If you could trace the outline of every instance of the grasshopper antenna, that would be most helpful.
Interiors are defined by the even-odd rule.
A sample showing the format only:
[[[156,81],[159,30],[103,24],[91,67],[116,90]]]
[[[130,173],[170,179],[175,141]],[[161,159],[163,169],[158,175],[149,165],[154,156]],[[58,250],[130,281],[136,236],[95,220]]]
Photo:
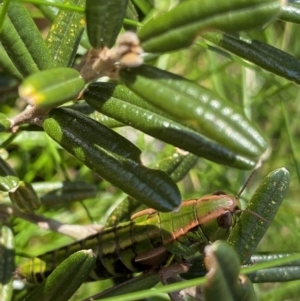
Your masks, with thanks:
[[[254,173],[261,167],[262,167],[263,162],[268,158],[270,154],[270,150],[268,148],[267,150],[261,157],[254,168],[244,184],[236,197],[237,198],[239,198],[253,177]]]
[[[234,212],[239,213],[246,212],[253,215],[254,216],[263,221],[267,223],[269,222],[269,221],[260,215],[255,212],[254,212],[250,210],[240,209],[242,210],[237,210]]]
[[[255,168],[250,174],[246,181],[240,190],[236,197],[238,199],[249,183],[252,179],[254,175],[254,174],[258,168],[260,168],[262,164],[261,165],[261,160],[260,160]],[[252,211],[248,210],[238,210],[235,212],[241,212],[239,213],[246,212],[247,212],[266,222],[268,222],[268,220],[267,220],[258,214]]]
[[[242,187],[236,197],[238,199],[241,195],[242,193],[245,189],[253,177],[254,174],[256,170],[255,168],[251,173]]]

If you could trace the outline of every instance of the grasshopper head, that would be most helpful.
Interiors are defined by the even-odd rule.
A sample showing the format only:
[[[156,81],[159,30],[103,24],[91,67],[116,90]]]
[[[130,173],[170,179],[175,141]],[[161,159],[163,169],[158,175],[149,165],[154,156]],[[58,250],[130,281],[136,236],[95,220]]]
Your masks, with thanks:
[[[197,200],[196,211],[197,217],[202,231],[209,241],[213,242],[220,239],[225,241],[228,237],[237,220],[237,212],[239,212],[241,207],[240,203],[237,199],[232,196],[228,195],[223,192],[217,192],[214,194],[205,196]]]

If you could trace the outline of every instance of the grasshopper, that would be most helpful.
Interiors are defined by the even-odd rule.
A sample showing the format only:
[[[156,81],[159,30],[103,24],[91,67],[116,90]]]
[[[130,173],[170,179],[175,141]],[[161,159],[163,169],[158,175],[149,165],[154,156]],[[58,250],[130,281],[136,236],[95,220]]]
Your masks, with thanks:
[[[67,246],[26,261],[17,270],[18,275],[30,282],[40,282],[52,272],[55,267],[69,255],[81,249],[92,249],[97,255],[96,265],[88,280],[96,280],[129,275],[138,272],[144,272],[154,268],[158,269],[171,261],[180,262],[186,262],[198,251],[202,252],[206,245],[219,239],[226,240],[235,224],[241,207],[239,202],[236,198],[221,192],[217,192],[211,195],[207,195],[200,198],[184,201],[177,211],[164,213],[149,209],[141,211],[133,215],[130,221],[121,223],[115,227],[105,228],[100,232]],[[42,265],[39,260],[46,263]]]
[[[289,180],[289,174],[286,169],[281,168],[269,174],[262,182],[254,194],[245,210],[242,210],[238,199],[248,181],[241,190],[237,197],[233,197],[220,191],[197,199],[184,201],[177,211],[166,213],[162,213],[152,209],[148,209],[135,213],[128,222],[123,222],[114,227],[108,227],[100,232],[85,239],[27,261],[19,267],[17,271],[18,275],[32,282],[40,282],[55,269],[54,273],[60,269],[55,267],[68,256],[77,254],[78,249],[92,249],[96,255],[95,261],[84,278],[88,281],[130,275],[140,271],[144,274],[131,280],[131,285],[137,278],[146,279],[147,275],[159,272],[162,283],[167,284],[167,279],[186,270],[177,267],[186,264],[199,250],[202,254],[207,245],[217,240],[228,240],[238,252],[241,262],[245,262],[254,251],[258,243],[274,217],[288,188]],[[43,292],[46,287],[42,286],[32,300]],[[252,218],[244,218],[243,214],[251,213]],[[169,294],[171,300],[182,300],[175,297]],[[115,287],[124,291],[123,282],[122,287],[119,285]],[[249,236],[249,227],[255,235]],[[167,269],[168,273],[161,273]],[[153,280],[159,279],[156,275]],[[242,213],[240,219],[238,213]]]

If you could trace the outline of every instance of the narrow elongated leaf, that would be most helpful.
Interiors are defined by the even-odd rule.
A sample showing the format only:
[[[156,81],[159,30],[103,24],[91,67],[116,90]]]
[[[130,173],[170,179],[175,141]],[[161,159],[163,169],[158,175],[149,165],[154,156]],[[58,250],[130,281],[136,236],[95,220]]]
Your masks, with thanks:
[[[219,32],[208,32],[202,35],[204,38],[233,53],[257,65],[262,68],[296,83],[300,85],[300,61],[293,56],[272,46],[256,40],[245,39],[237,35],[230,35]]]
[[[85,199],[94,198],[96,197],[97,191],[96,186],[85,182],[79,181],[70,182],[66,181],[67,182],[42,182],[32,183],[33,188],[37,194],[41,202],[45,206],[50,206],[52,207],[56,205],[64,205],[68,203],[73,202],[81,201]],[[5,203],[11,202],[9,196],[3,194],[2,198],[2,202]]]
[[[152,19],[143,26],[138,33],[140,39],[143,47],[146,52],[161,52],[170,51],[189,46],[198,34],[206,30],[217,29],[224,31],[235,31],[247,30],[259,27],[270,21],[279,13],[281,5],[281,1],[267,0],[263,1],[259,0],[238,0],[218,1],[204,0],[200,1],[196,0],[192,0],[183,2],[167,13],[161,15],[156,18]]]
[[[256,126],[249,121],[241,110],[229,102],[219,97],[204,87],[195,84],[181,77],[154,67],[145,65],[129,70],[122,70],[120,74],[122,79],[129,88],[146,100],[173,116],[182,123],[188,125],[208,138],[219,143],[226,148],[242,156],[252,159],[258,158],[266,149],[267,145],[263,136]]]
[[[189,153],[185,153],[179,150],[175,152],[170,156],[159,162],[156,166],[156,168],[157,168],[164,171],[169,175],[170,175],[174,182],[177,182],[183,179],[188,173],[191,169],[196,163],[199,158],[199,157]]]
[[[280,266],[282,267],[277,267],[265,269],[262,269],[252,273],[248,274],[248,276],[251,280],[253,283],[280,282],[299,280],[300,276],[300,266]]]
[[[250,264],[256,264],[274,261],[274,260],[285,259],[298,254],[300,259],[300,254],[299,252],[283,253],[263,253],[259,252],[261,253],[257,253],[251,256],[250,260],[247,262]],[[283,264],[286,266],[300,266],[300,260],[296,260]]]
[[[61,9],[54,20],[48,35],[46,41],[53,63],[54,67],[67,67],[71,66],[74,60],[76,53],[84,27],[84,14],[76,11]],[[85,0],[69,0],[63,3],[83,7]]]
[[[0,301],[11,301],[12,296],[13,292],[13,273],[15,268],[14,265],[14,238],[12,230],[9,226],[0,223]]]
[[[280,12],[279,18],[284,21],[288,22],[292,22],[298,24],[300,24],[300,3],[285,3],[287,4],[283,6]]]
[[[92,270],[96,262],[96,257],[90,249],[89,251],[83,250],[85,251],[80,251],[73,254],[60,264],[51,274],[46,280],[35,288],[23,301],[64,301],[68,300],[85,280]]]
[[[84,93],[84,98],[89,104],[97,110],[117,120],[140,130],[154,137],[197,155],[216,162],[240,168],[249,169],[255,165],[255,161],[244,157],[229,149],[222,145],[211,140],[191,129],[181,124],[154,112],[161,110],[154,108],[141,99],[137,97],[125,87],[121,86],[114,90],[112,85],[101,83],[90,84]]]
[[[105,227],[113,227],[117,225],[122,222],[128,221],[134,213],[142,209],[145,209],[144,205],[143,205],[138,201],[128,196],[124,199],[122,201],[113,211],[108,218],[106,222]]]
[[[256,271],[249,274],[248,275],[252,282],[256,283],[267,282],[282,282],[296,280],[300,278],[300,260],[295,260],[285,264],[270,268],[266,269],[261,269]],[[300,259],[300,253],[291,253],[260,253],[252,255],[247,264],[256,264],[272,262],[281,259],[285,259],[298,254]]]
[[[49,182],[33,183],[33,187],[38,194],[41,201],[43,205],[49,206],[58,205],[62,205],[71,202],[79,201],[84,199],[96,197],[97,191],[96,186],[85,182],[79,181],[72,182]]]
[[[84,114],[90,118],[104,125],[105,126],[110,128],[121,127],[125,126],[125,124],[103,114],[99,112],[92,107],[86,103],[79,103],[66,107]]]
[[[56,69],[45,70],[34,74],[28,77],[24,80],[19,88],[19,93],[21,97],[27,100],[27,102],[34,106],[41,108],[47,108],[47,109],[55,107],[73,98],[78,95],[85,85],[84,80],[80,76],[79,72],[74,69],[68,68],[54,68]]]
[[[33,188],[31,184],[23,181],[20,181],[18,187],[12,191],[9,191],[9,196],[12,202],[20,209],[30,212],[39,208],[41,204],[40,200],[37,194]]]
[[[152,170],[142,165],[140,161],[140,151],[137,147],[121,136],[111,130],[79,113],[66,109],[55,109],[50,112],[49,118],[46,118],[43,125],[45,132],[79,160],[103,177],[130,195],[148,206],[161,211],[168,211],[173,210],[180,205],[181,201],[179,190],[172,180],[163,172],[158,170]]]
[[[245,276],[239,276],[240,264],[239,259],[233,248],[229,246],[226,242],[219,241],[205,248],[205,264],[208,270],[208,272],[206,276],[208,279],[203,289],[204,296],[206,301],[223,300],[227,300],[238,301],[242,300],[247,301],[253,301],[257,300],[252,284]]]
[[[288,171],[283,167],[272,172],[263,180],[251,199],[246,208],[247,211],[242,212],[241,216],[231,233],[227,241],[235,248],[241,259],[241,262],[246,262],[253,253],[262,237],[265,233],[273,219],[288,189],[290,176]],[[262,217],[267,220],[262,220],[259,216]],[[251,214],[253,212],[258,215]]]
[[[2,71],[12,76],[18,80],[22,80],[23,77],[22,76],[16,67],[13,63],[11,59],[8,55],[6,51],[2,45],[0,45],[0,64]]]
[[[155,168],[163,171],[167,173],[175,183],[179,181],[190,171],[191,167],[195,165],[199,157],[188,153],[185,154],[181,151],[176,151],[173,155],[166,158],[155,165]],[[105,227],[112,227],[122,222],[129,220],[133,214],[140,210],[144,209],[143,205],[139,202],[133,198],[127,197],[118,205],[108,218]]]
[[[0,157],[0,190],[3,191],[9,191],[14,189],[18,186],[19,182],[19,179],[16,173],[10,166],[7,162]]]
[[[27,10],[24,8],[23,4],[17,1],[11,1],[8,10],[7,15],[4,21],[3,27],[0,33],[0,39],[7,53],[19,71],[24,77],[37,71],[47,69],[52,66],[51,58],[40,33]]]
[[[42,12],[45,17],[51,21],[53,21],[57,15],[59,11],[60,10],[56,7],[48,5],[37,5],[36,3],[36,5],[41,12]],[[54,3],[63,3],[63,0],[47,0],[47,3],[51,2]]]
[[[86,13],[87,31],[90,43],[94,48],[102,48],[106,46],[110,48],[113,46],[120,31],[122,27],[124,17],[125,17],[128,0],[109,0],[111,1],[103,0],[86,0]]]

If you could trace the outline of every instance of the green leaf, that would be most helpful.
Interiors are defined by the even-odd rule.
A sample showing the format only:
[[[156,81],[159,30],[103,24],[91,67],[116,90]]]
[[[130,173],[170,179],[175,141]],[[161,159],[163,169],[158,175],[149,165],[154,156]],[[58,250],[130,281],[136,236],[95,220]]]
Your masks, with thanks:
[[[24,77],[37,71],[47,69],[52,66],[51,58],[40,33],[27,10],[24,8],[23,4],[17,1],[11,1],[8,10],[7,15],[4,21],[3,27],[0,33],[0,39],[7,53],[19,71]]]
[[[296,280],[300,278],[300,260],[292,261],[292,262],[281,265],[271,268],[258,270],[249,274],[248,275],[252,282],[258,283],[267,282],[282,282]],[[288,258],[297,254],[298,253],[281,253],[275,254],[271,253],[265,254],[259,254],[251,255],[250,261],[247,263],[254,265],[271,262],[279,259]]]
[[[129,196],[124,199],[121,202],[113,211],[108,218],[106,222],[105,227],[113,227],[118,225],[119,223],[128,221],[134,213],[142,209],[140,208],[144,206],[138,201]]]
[[[204,38],[233,53],[275,74],[283,77],[300,85],[300,61],[293,56],[272,46],[262,42],[241,37],[237,35],[230,35],[219,32],[208,32],[202,35]]]
[[[76,104],[66,107],[84,114],[90,118],[104,125],[105,126],[110,128],[121,127],[125,126],[125,124],[103,114],[102,114],[86,103],[76,103]]]
[[[39,108],[45,108],[49,109],[57,106],[77,96],[83,88],[85,84],[83,79],[80,76],[79,72],[74,69],[68,68],[56,68],[38,72],[28,77],[24,80],[19,88],[19,93],[22,98],[26,99],[28,103]]]
[[[240,168],[249,169],[254,167],[255,161],[244,157],[238,154],[222,145],[211,140],[193,130],[169,118],[164,117],[154,112],[161,112],[140,98],[136,96],[125,87],[120,85],[117,86],[105,83],[95,83],[89,85],[84,92],[84,97],[86,101],[97,110],[123,123],[138,129],[143,132],[199,156],[203,157],[212,161]]]
[[[3,191],[9,191],[14,189],[18,186],[19,182],[19,179],[16,173],[10,166],[7,162],[0,157],[0,190]]]
[[[74,181],[70,182],[66,181],[67,182],[46,182],[34,183],[32,184],[34,189],[37,193],[43,205],[48,206],[58,205],[62,205],[71,202],[80,201],[88,198],[92,198],[96,197],[97,191],[96,186],[82,181]]]
[[[143,26],[138,33],[142,46],[146,52],[163,52],[175,50],[191,45],[198,34],[208,29],[217,29],[225,31],[235,31],[248,30],[262,26],[270,21],[279,13],[281,5],[281,1],[267,0],[238,0],[218,1],[204,0],[200,1],[196,0],[190,0],[181,3],[170,11],[157,17],[152,19]]]
[[[96,257],[91,250],[83,250],[73,254],[60,264],[51,274],[46,280],[35,288],[23,301],[65,301],[69,299],[84,281],[90,273],[94,267],[96,262]]]
[[[92,0],[86,0],[86,12],[87,32],[89,39],[90,43],[93,48],[102,48],[106,46],[110,49],[114,44],[123,24],[123,20],[125,16],[128,0],[112,0],[108,1],[104,0],[100,0],[96,1]]]
[[[3,46],[1,44],[0,47],[0,64],[2,71],[12,76],[19,81],[23,79],[22,75],[20,73],[16,67],[13,63],[11,59],[8,55]]]
[[[0,257],[0,297],[1,301],[11,301],[13,293],[13,273],[15,268],[14,263],[14,258],[15,254],[14,247],[14,238],[12,230],[9,226],[0,223],[0,252],[1,256]]]
[[[284,168],[279,168],[271,173],[263,180],[251,199],[246,208],[241,215],[230,235],[228,241],[236,250],[240,257],[242,262],[246,262],[254,252],[259,242],[265,233],[277,212],[288,189],[290,176],[288,171]]]
[[[205,263],[208,270],[207,276],[207,281],[203,288],[203,291],[206,301],[223,300],[227,300],[238,301],[242,300],[247,301],[253,301],[257,300],[252,284],[245,276],[239,277],[240,264],[238,256],[235,252],[234,249],[225,242],[219,241],[205,248]]]
[[[42,12],[45,17],[51,21],[53,21],[57,15],[59,11],[59,10],[57,7],[49,5],[35,4],[36,7]],[[47,0],[47,3],[51,3],[51,2],[55,4],[57,3],[61,4],[65,1],[61,0]]]
[[[165,171],[171,177],[174,182],[177,182],[183,179],[197,162],[199,158],[199,157],[189,153],[183,152],[180,150],[176,150],[171,156],[167,157],[159,162],[155,167],[158,169]]]
[[[181,201],[181,197],[178,189],[174,182],[162,171],[149,169],[141,164],[140,157],[140,150],[134,145],[124,138],[113,131],[77,112],[67,109],[55,109],[50,112],[49,117],[45,119],[43,126],[45,131],[64,148],[79,160],[104,178],[131,196],[150,207],[154,208],[160,211],[171,211],[180,205]]]
[[[139,18],[138,13],[135,8],[131,1],[128,1],[128,5],[126,10],[126,14],[125,17],[130,20],[135,21],[137,23],[139,22]],[[125,30],[129,30],[136,31],[137,26],[135,25],[128,25],[124,23],[123,25]]]
[[[20,181],[18,187],[12,191],[9,191],[9,196],[13,204],[14,204],[20,209],[29,212],[36,210],[40,207],[41,203],[39,198],[37,194],[31,184],[23,181]]]
[[[256,159],[266,150],[267,144],[262,134],[251,121],[249,121],[240,109],[224,99],[222,99],[204,87],[195,84],[181,77],[154,67],[145,65],[129,70],[122,70],[120,73],[121,78],[129,88],[149,102],[173,116],[178,121],[191,127],[209,139],[217,142],[227,149],[247,158]]]
[[[297,3],[286,3],[282,8],[279,17],[282,20],[288,22],[292,22],[298,24],[300,24],[300,7],[299,3],[295,2]]]
[[[84,20],[84,16],[82,13],[75,11],[61,9],[54,20],[46,40],[47,45],[55,67],[68,67],[72,65],[74,60],[83,30],[85,25]],[[79,7],[83,7],[85,0],[69,0],[63,3],[68,4],[75,5]]]

